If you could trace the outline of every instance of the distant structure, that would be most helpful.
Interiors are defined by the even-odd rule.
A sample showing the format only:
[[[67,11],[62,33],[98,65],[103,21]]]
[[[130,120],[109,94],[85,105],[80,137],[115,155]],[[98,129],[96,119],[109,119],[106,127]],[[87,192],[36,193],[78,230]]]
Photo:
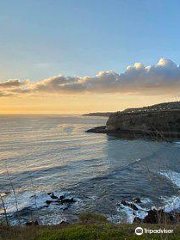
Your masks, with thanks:
[[[93,113],[83,114],[83,116],[93,116],[104,117],[108,117],[116,112],[95,112],[97,113]]]
[[[151,106],[136,108],[128,108],[122,111],[112,112],[100,112],[84,114],[83,116],[93,116],[108,117],[114,114],[122,114],[139,113],[157,112],[168,111],[180,111],[180,101],[175,101],[177,102],[168,102],[157,104]]]
[[[139,108],[130,108],[126,109],[120,113],[140,113],[151,112],[168,111],[175,111],[179,110],[180,112],[180,102],[178,101],[174,102],[170,102],[157,104],[150,106]]]

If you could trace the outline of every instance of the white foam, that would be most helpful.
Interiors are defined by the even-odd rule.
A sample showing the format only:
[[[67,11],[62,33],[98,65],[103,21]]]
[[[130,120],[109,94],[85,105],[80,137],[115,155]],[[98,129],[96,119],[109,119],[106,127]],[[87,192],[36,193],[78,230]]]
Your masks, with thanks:
[[[152,204],[152,200],[148,198],[142,198],[141,201],[143,204]]]
[[[180,208],[180,196],[173,196],[169,198],[167,197],[162,197],[163,200],[165,205],[164,206],[163,208],[166,213],[167,211],[167,213],[171,212],[175,210],[177,211],[178,210],[179,212]]]
[[[180,187],[180,173],[172,171],[160,171],[159,174],[163,176],[172,181],[172,183],[178,187],[179,189]]]
[[[11,214],[17,211],[17,210],[19,211],[27,207],[35,208],[37,207],[41,207],[41,206],[46,204],[46,200],[50,197],[47,194],[35,195],[34,194],[32,191],[26,191],[22,193],[17,193],[16,196],[12,193],[4,200],[6,208],[7,213],[9,213]]]
[[[137,159],[134,161],[138,162],[142,160],[141,158]]]
[[[12,214],[14,213],[18,210],[19,211],[25,208],[38,209],[42,207],[47,206],[46,201],[47,200],[52,200],[51,198],[46,192],[34,194],[34,192],[30,191],[24,191],[26,192],[17,193],[15,198],[14,193],[9,194],[4,200],[6,209],[6,211],[8,214]],[[68,193],[60,192],[54,192],[55,195],[59,196],[63,194],[63,195]]]
[[[147,216],[148,212],[149,209],[145,208],[146,207],[141,207],[141,206],[133,202],[128,202],[131,203],[136,206],[138,210],[133,210],[131,207],[123,205],[124,204],[120,204],[120,206],[117,210],[117,211],[122,213],[123,211],[126,215],[126,222],[129,223],[133,223],[135,217],[137,217],[141,219],[143,219]],[[146,198],[145,200],[149,203],[150,201],[151,203],[151,200]]]
[[[178,211],[180,210],[180,195],[178,196],[179,195],[174,195],[170,197],[161,197],[161,199],[162,199],[164,203],[164,207],[163,208],[165,212],[171,212],[175,210]],[[180,188],[180,173],[173,171],[162,171],[158,173],[161,173],[159,174],[165,177],[171,181],[176,187]]]
[[[133,209],[127,206],[122,205],[121,208],[120,210],[119,208],[119,212],[124,211],[127,217],[126,222],[129,223],[133,223],[135,217],[133,213],[134,213]]]

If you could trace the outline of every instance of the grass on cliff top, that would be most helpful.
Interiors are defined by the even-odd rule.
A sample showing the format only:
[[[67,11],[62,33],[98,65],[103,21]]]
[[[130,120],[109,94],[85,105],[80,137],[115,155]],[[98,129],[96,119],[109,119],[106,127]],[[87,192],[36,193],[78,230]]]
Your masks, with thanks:
[[[82,216],[79,224],[75,224],[50,226],[26,227],[10,227],[0,226],[0,240],[122,240],[120,239],[129,240],[140,240],[144,239],[163,240],[167,239],[180,240],[180,226],[169,225],[163,226],[165,225],[151,224],[145,224],[141,225],[142,228],[155,229],[174,229],[174,234],[144,234],[138,237],[134,232],[136,227],[140,226],[140,224],[114,224],[107,222],[105,218],[100,215],[96,215],[88,214]]]

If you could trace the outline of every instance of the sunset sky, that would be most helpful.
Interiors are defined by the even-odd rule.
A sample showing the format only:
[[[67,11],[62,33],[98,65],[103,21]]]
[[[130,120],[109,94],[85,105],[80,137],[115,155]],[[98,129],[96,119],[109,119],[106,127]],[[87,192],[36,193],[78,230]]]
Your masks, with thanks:
[[[180,86],[180,55],[179,46],[180,34],[179,30],[180,22],[179,12],[180,4],[179,0],[125,0],[47,0],[15,1],[0,1],[0,113],[5,114],[27,114],[31,113],[35,114],[48,113],[58,114],[83,113],[101,111],[115,111],[130,107],[149,105],[165,101],[179,100]]]

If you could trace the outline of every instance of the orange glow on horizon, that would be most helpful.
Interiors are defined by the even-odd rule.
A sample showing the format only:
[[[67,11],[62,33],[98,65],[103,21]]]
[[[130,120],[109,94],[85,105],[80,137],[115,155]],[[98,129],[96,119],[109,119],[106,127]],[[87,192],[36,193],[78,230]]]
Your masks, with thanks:
[[[165,96],[135,96],[115,94],[84,94],[80,95],[51,95],[39,97],[35,96],[11,97],[0,97],[0,114],[80,114],[92,112],[120,111],[126,108],[134,107],[138,107],[150,105],[162,102],[172,101],[177,99],[168,98]]]

